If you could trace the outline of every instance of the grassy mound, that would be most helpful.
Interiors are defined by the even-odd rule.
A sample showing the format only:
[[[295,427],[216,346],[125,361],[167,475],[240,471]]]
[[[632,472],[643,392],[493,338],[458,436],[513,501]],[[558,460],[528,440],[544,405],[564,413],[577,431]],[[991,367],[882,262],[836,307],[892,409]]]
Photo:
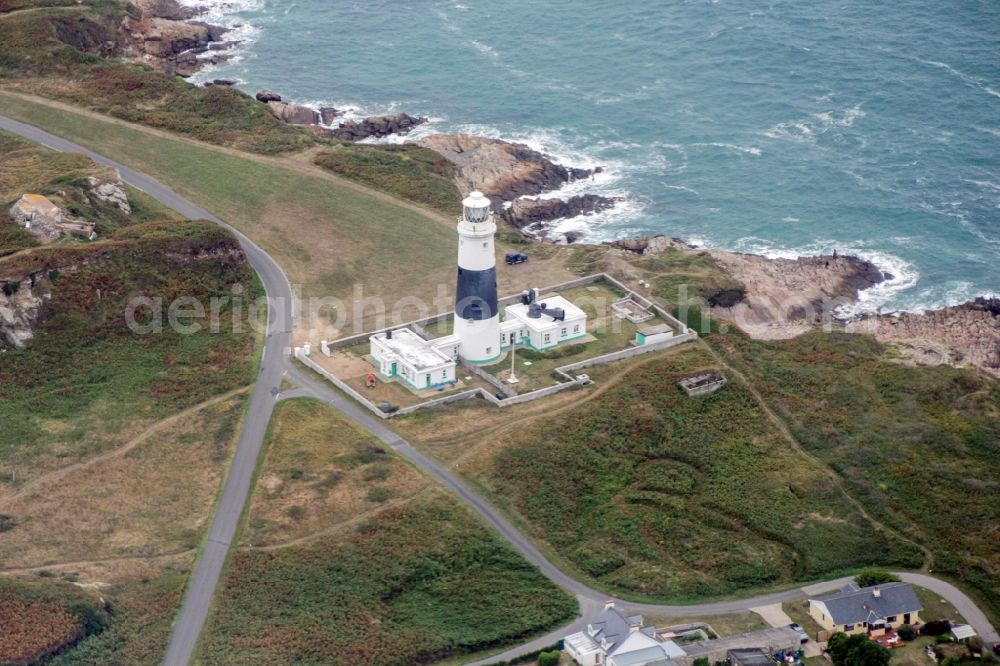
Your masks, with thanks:
[[[506,437],[511,442],[496,454],[482,479],[528,523],[537,537],[545,540],[584,574],[613,590],[653,597],[680,599],[728,594],[744,589],[803,581],[869,563],[912,565],[920,563],[919,551],[911,545],[876,532],[844,498],[829,475],[795,450],[781,437],[747,389],[734,381],[717,393],[690,399],[677,388],[676,381],[713,364],[706,352],[693,348],[641,364],[599,399]]]
[[[1000,616],[1000,594],[995,583],[1000,577],[1000,407],[1000,382],[978,372],[947,367],[913,368],[893,363],[881,345],[865,336],[813,333],[785,342],[755,342],[737,335],[717,336],[712,341],[726,349],[754,380],[769,402],[776,405],[801,443],[837,470],[872,514],[929,547],[934,552],[934,572],[950,574],[974,587],[992,608],[995,617]]]

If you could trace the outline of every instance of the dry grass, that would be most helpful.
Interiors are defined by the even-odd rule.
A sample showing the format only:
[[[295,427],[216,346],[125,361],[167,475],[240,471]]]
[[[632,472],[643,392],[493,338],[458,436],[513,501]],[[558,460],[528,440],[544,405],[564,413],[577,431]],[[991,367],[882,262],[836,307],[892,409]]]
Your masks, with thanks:
[[[232,451],[232,441],[239,425],[244,397],[235,397],[178,420],[171,427],[155,433],[139,446],[120,456],[106,458],[95,464],[82,466],[47,483],[39,483],[29,491],[0,503],[1,511],[19,521],[15,528],[5,533],[0,549],[0,559],[6,568],[31,567],[63,562],[88,561],[120,557],[144,557],[195,549],[214,505],[213,501]]]
[[[646,624],[655,626],[659,628],[675,625],[702,623],[708,624],[719,637],[726,637],[768,628],[768,624],[757,614],[749,611],[715,615],[686,617],[682,616],[667,616],[651,614],[644,614],[643,617]]]
[[[338,415],[320,401],[297,399],[281,403],[275,412],[268,448],[253,497],[243,543],[260,546],[286,542],[324,531],[378,508],[389,501],[412,496],[427,486],[428,481],[412,468],[380,447],[368,433]]]

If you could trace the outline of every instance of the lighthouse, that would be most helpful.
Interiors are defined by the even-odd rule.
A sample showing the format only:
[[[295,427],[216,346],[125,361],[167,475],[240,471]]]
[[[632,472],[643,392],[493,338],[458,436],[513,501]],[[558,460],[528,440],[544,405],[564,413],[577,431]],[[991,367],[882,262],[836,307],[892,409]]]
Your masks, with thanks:
[[[473,363],[484,363],[499,358],[501,347],[501,336],[498,305],[496,268],[494,242],[496,226],[491,213],[489,199],[480,192],[474,190],[463,201],[463,213],[457,225],[459,239],[456,298],[454,324],[454,334],[460,339],[459,354],[466,360]]]

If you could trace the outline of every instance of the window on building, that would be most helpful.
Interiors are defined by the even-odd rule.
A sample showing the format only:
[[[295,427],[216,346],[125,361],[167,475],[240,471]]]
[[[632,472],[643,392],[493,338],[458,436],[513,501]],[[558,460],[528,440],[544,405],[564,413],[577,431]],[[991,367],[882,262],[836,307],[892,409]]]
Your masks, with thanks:
[[[561,331],[561,337],[566,337],[567,335],[567,330],[566,328],[562,328]]]
[[[579,333],[580,329],[580,325],[579,324],[575,324],[577,325],[574,325],[574,333]]]
[[[892,623],[897,621],[898,617],[899,616],[892,615],[894,616],[887,616],[886,618],[886,622]]]
[[[447,378],[447,370],[442,370],[442,378]]]
[[[486,354],[488,355],[492,353],[492,347],[487,347],[485,351]]]
[[[431,381],[431,376],[430,374],[426,374],[425,379],[425,385],[430,385],[432,380]]]
[[[844,625],[844,631],[847,632],[853,631],[855,627],[853,624],[846,624],[848,625]]]
[[[549,343],[550,341],[550,334],[546,333],[544,335],[543,342],[545,343]]]

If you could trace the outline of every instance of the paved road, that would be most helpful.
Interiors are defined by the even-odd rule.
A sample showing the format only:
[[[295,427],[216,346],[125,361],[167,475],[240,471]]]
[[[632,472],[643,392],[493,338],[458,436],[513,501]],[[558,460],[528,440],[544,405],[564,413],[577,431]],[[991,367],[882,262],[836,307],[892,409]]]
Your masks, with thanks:
[[[580,605],[580,615],[572,622],[540,638],[473,664],[477,666],[515,657],[550,645],[566,635],[581,630],[610,597],[574,579],[556,567],[495,508],[475,492],[453,472],[420,452],[377,418],[315,376],[292,364],[287,354],[293,320],[291,286],[277,263],[244,235],[147,175],[34,127],[0,116],[0,128],[62,151],[82,152],[100,163],[117,168],[124,180],[189,218],[211,220],[232,231],[240,241],[252,266],[259,274],[271,302],[267,334],[261,366],[237,449],[203,550],[174,627],[164,662],[168,666],[185,666],[191,659],[251,487],[254,472],[283,374],[287,373],[300,387],[282,397],[315,397],[325,402],[369,430],[384,443],[455,494],[497,530],[519,552],[553,582],[575,596]],[[808,596],[844,585],[851,579],[847,577],[750,598],[691,605],[640,604],[616,599],[621,606],[636,612],[692,616],[741,611]],[[950,601],[988,643],[1000,641],[996,631],[973,601],[958,588],[946,582],[924,574],[900,572],[902,579],[928,588]]]
[[[186,666],[190,661],[206,617],[249,492],[255,469],[284,369],[283,359],[289,346],[292,323],[291,288],[283,271],[271,257],[237,230],[147,175],[35,127],[0,116],[0,128],[60,151],[83,153],[98,163],[116,168],[127,183],[142,190],[166,206],[191,219],[205,219],[224,226],[238,238],[250,263],[260,277],[270,301],[268,324],[262,360],[238,445],[201,554],[190,582],[168,646],[164,662],[167,666]]]

